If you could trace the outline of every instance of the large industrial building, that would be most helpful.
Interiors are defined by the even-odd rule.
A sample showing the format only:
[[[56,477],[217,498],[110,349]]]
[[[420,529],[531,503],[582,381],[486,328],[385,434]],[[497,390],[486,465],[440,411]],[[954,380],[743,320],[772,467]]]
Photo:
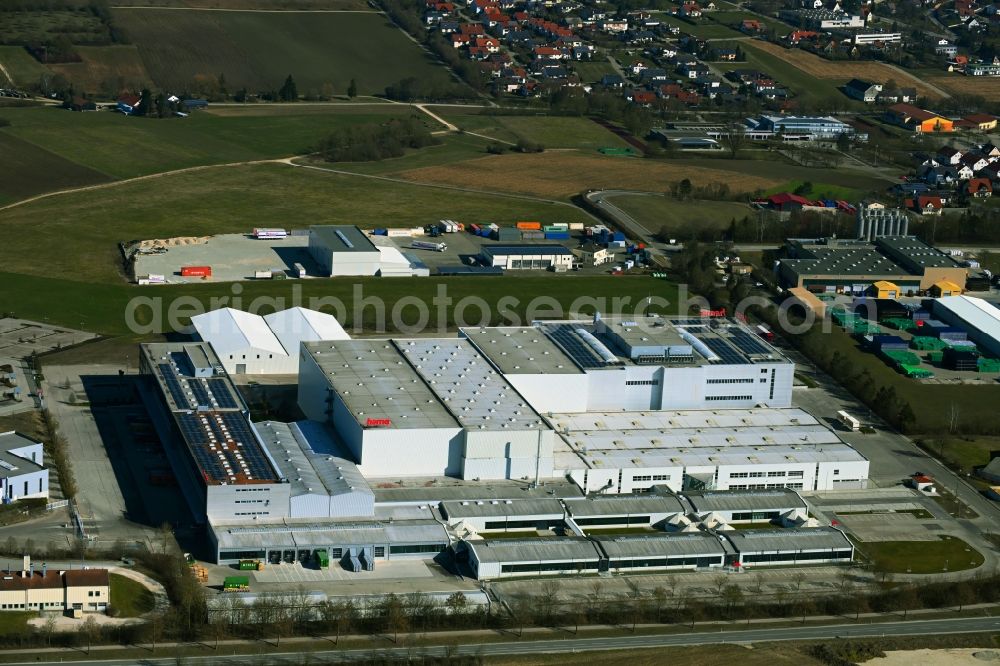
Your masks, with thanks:
[[[192,324],[200,339],[210,344],[227,372],[234,375],[297,374],[299,362],[299,347],[303,341],[330,340],[344,340],[350,337],[333,316],[304,308],[297,307],[262,316],[230,308],[222,308],[192,317]]]
[[[355,226],[341,225],[310,226],[309,233],[309,253],[319,267],[322,277],[347,276],[373,276],[378,274],[381,263],[381,253],[364,232]]]
[[[809,240],[791,239],[786,244],[787,258],[780,260],[775,269],[780,286],[787,288],[799,287],[818,293],[842,293],[864,295],[876,281],[888,281],[907,291],[918,293],[929,291],[936,283],[949,282],[964,288],[969,271],[949,255],[911,236],[878,236],[879,223],[875,221],[874,241],[826,239]]]
[[[143,396],[160,433],[172,433],[166,452],[195,517],[205,517],[216,561],[305,562],[322,552],[353,570],[371,569],[380,560],[402,557],[432,557],[460,538],[482,532],[563,529],[582,538],[590,527],[637,527],[695,534],[723,523],[779,518],[799,526],[805,517],[796,491],[865,488],[869,461],[806,413],[790,407],[793,364],[738,321],[709,318],[615,318],[534,323],[531,327],[465,328],[454,338],[374,339],[324,339],[327,331],[343,333],[307,311],[290,311],[252,321],[233,311],[218,311],[195,324],[211,342],[143,344],[142,348]],[[308,421],[253,423],[218,351],[239,355],[272,348],[286,353],[298,345],[298,402]],[[589,541],[573,547],[594,552],[599,567],[630,571],[629,561],[656,560],[664,568],[724,565],[726,547],[692,539],[645,544]],[[377,488],[401,479],[423,484],[407,501],[379,501]],[[523,480],[527,494],[514,498],[489,490],[490,480]],[[211,338],[214,319],[245,333]],[[719,500],[712,493],[741,490],[746,496]],[[459,488],[436,484],[443,476],[463,479]],[[538,494],[547,482],[562,489],[558,495]],[[546,559],[533,556],[513,564],[531,566]]]
[[[1000,308],[993,304],[982,299],[968,296],[952,296],[934,300],[932,307],[933,313],[939,320],[967,331],[969,340],[996,357],[1000,357]]]

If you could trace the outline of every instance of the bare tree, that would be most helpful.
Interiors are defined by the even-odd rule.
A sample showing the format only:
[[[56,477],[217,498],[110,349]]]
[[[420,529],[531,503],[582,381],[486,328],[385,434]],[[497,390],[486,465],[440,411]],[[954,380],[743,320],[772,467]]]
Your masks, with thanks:
[[[801,588],[807,578],[806,573],[801,571],[797,571],[791,575],[791,580],[797,593]]]
[[[731,159],[736,159],[746,142],[746,126],[741,122],[737,120],[732,120],[725,125],[720,134],[720,140],[724,147],[729,151]]]

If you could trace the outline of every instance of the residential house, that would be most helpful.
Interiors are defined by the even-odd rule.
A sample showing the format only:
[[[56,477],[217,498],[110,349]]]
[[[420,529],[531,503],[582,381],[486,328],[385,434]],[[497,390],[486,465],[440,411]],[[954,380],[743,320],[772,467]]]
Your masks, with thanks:
[[[964,69],[964,73],[968,76],[995,77],[1000,76],[1000,63],[995,62],[993,63],[969,63]]]
[[[1000,159],[1000,147],[990,142],[978,146],[978,151],[986,156],[988,160],[992,163]]]
[[[716,48],[712,50],[711,58],[715,61],[735,61],[737,57],[737,53],[735,49],[729,48]]]
[[[604,264],[614,260],[614,254],[606,248],[592,242],[589,242],[571,251],[581,260],[584,265],[592,266],[596,266]]]
[[[940,197],[934,196],[919,196],[914,199],[907,199],[903,202],[906,208],[917,212],[923,215],[940,215],[943,208],[943,203]]]
[[[917,133],[946,132],[953,132],[953,122],[949,119],[926,110],[907,104],[895,104],[887,109],[885,113],[886,121],[913,131]]]
[[[923,167],[918,171],[918,175],[923,181],[932,186],[938,186],[951,185],[961,178],[957,167],[946,165],[930,166]]]
[[[958,49],[956,45],[948,43],[947,40],[942,40],[943,44],[939,43],[935,48],[935,54],[947,57],[948,58],[952,58],[956,56]]]
[[[606,19],[598,22],[598,27],[601,31],[616,34],[625,33],[628,29],[628,24],[627,20],[621,19]]]
[[[678,16],[690,19],[700,18],[702,15],[702,9],[697,3],[691,0],[685,0],[677,12]]]
[[[991,163],[985,155],[974,152],[970,152],[961,157],[961,165],[969,168],[974,174],[977,173]]]
[[[849,97],[863,101],[866,103],[874,103],[883,88],[883,85],[860,79],[853,79],[844,86],[844,91]]]
[[[534,47],[533,53],[536,60],[543,61],[556,61],[564,59],[564,54],[562,50],[557,48],[545,46]]]
[[[966,185],[966,191],[969,196],[975,198],[986,198],[992,196],[992,184],[989,178],[975,178],[968,181]]]
[[[648,107],[652,105],[656,100],[656,94],[651,91],[643,90],[631,90],[625,93],[625,98],[629,101],[635,104]]]
[[[963,152],[955,147],[946,145],[941,147],[937,152],[935,159],[941,164],[954,165],[958,165],[962,159],[963,155]]]
[[[64,108],[74,111],[82,112],[83,111],[96,111],[97,107],[96,103],[92,101],[79,96],[75,96],[63,105]]]
[[[657,67],[655,68],[647,68],[641,71],[639,77],[640,83],[647,84],[665,82],[669,79],[666,70]]]
[[[700,63],[692,65],[688,64],[682,65],[679,69],[681,73],[690,79],[695,79],[701,76],[709,75],[710,71],[708,67]]]
[[[958,177],[958,180],[968,180],[974,177],[975,171],[969,166],[965,164],[960,164],[956,169]]]
[[[616,74],[605,74],[600,81],[600,85],[609,89],[622,89],[625,85],[625,80],[620,76]]]
[[[741,24],[740,29],[743,32],[750,34],[755,34],[763,31],[763,27],[759,20],[753,19],[744,19]]]

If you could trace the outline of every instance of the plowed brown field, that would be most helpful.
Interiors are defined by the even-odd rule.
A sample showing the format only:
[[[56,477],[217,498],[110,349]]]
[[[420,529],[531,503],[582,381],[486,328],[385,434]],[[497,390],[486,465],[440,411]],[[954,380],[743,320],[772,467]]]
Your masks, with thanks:
[[[400,172],[397,176],[412,181],[527,194],[549,198],[564,198],[588,189],[623,189],[658,192],[666,191],[672,182],[687,178],[696,186],[713,183],[727,183],[733,192],[743,192],[769,188],[782,183],[781,179],[746,174],[732,171],[691,166],[681,163],[667,163],[638,159],[587,155],[574,151],[555,151],[538,154],[509,154],[478,158],[449,165],[427,167]]]
[[[933,84],[927,83],[904,70],[891,67],[883,63],[871,61],[829,61],[807,51],[799,49],[787,49],[774,43],[754,40],[749,46],[764,51],[782,59],[808,74],[822,79],[844,79],[859,78],[883,82],[894,78],[901,86],[915,87],[921,96],[940,97],[940,93]]]
[[[941,88],[945,89],[954,94],[969,95],[978,95],[989,101],[1000,101],[1000,78],[988,77],[969,77],[959,74],[953,74],[949,76],[929,77],[928,82]]]

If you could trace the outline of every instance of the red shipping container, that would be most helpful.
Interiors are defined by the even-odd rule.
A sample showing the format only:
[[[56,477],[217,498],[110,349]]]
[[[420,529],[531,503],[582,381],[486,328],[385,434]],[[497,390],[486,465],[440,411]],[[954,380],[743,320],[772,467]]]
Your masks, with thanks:
[[[181,268],[181,276],[188,277],[212,277],[212,270],[211,266],[188,266]]]

